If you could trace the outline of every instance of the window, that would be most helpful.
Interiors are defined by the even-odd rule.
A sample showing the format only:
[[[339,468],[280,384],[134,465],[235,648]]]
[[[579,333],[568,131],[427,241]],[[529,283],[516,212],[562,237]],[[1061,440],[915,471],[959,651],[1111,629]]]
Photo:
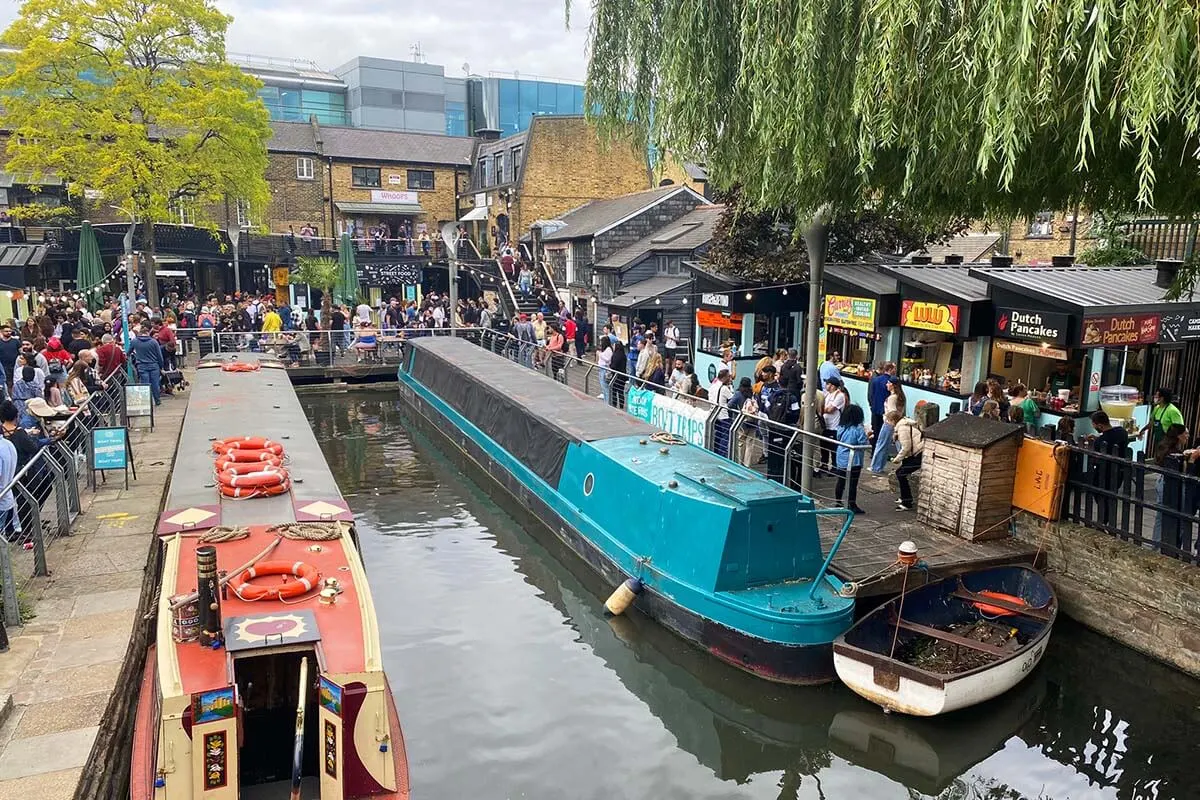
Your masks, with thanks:
[[[190,197],[182,197],[172,201],[170,208],[171,219],[181,225],[195,225],[195,212],[194,199]]]
[[[505,165],[502,151],[494,155],[495,163],[495,175],[497,184],[503,184],[508,182],[508,178],[505,171]]]
[[[483,165],[483,186],[486,187],[494,185],[495,183],[492,159],[486,156],[480,157]]]
[[[410,170],[407,171],[407,185],[409,190],[433,190],[435,187],[434,171],[430,170]]]
[[[251,219],[250,207],[247,201],[243,200],[236,200],[236,213],[237,223],[239,227],[248,227],[254,224]]]
[[[511,149],[511,158],[513,178],[514,182],[516,180],[521,168],[522,150],[521,146],[518,146]]]
[[[1051,211],[1043,211],[1036,214],[1029,222],[1027,238],[1050,237],[1054,236],[1054,213]]]
[[[381,186],[381,172],[379,168],[361,167],[352,167],[352,186],[356,187],[371,188],[377,188]]]
[[[296,160],[296,174],[298,179],[305,180],[314,180],[314,170],[313,159],[306,157],[298,157]]]
[[[657,274],[661,276],[677,276],[682,274],[682,260],[680,257],[664,256],[657,256]]]

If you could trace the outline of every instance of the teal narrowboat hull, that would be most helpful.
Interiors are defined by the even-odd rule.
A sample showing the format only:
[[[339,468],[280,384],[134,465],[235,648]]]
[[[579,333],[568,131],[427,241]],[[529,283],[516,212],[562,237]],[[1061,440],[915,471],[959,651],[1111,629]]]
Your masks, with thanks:
[[[528,437],[553,437],[535,423],[527,432],[512,420],[513,410],[499,411],[466,389],[441,387],[455,398],[443,397],[420,378],[433,372],[413,368],[411,352],[399,373],[400,393],[413,421],[439,441],[474,478],[499,487],[615,587],[629,576],[639,578],[644,587],[635,606],[673,631],[726,662],[769,680],[797,684],[823,683],[834,679],[831,643],[852,624],[854,601],[839,594],[840,583],[824,572],[812,501],[699,448],[662,446],[620,412],[570,405],[590,398],[564,397],[564,404],[581,415],[600,414],[601,418],[578,426],[588,433],[550,448]],[[440,357],[495,359],[525,382],[540,377],[471,345],[450,340],[429,340],[431,348],[455,350]],[[572,427],[554,411],[545,414],[551,427]],[[546,391],[575,393],[547,379]],[[535,395],[525,398],[536,407],[545,398]],[[482,384],[468,389],[492,390]]]

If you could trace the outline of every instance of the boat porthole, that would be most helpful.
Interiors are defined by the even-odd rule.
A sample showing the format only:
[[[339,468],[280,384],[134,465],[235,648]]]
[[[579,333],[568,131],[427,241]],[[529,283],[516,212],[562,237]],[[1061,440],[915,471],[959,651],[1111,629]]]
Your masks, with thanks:
[[[587,473],[583,482],[583,492],[585,496],[590,496],[594,488],[595,479],[593,473]]]

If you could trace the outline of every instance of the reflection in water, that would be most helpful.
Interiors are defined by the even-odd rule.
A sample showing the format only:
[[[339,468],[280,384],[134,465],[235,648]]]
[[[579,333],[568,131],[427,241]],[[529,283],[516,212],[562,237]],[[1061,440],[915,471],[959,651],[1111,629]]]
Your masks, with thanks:
[[[607,588],[549,536],[525,532],[428,444],[405,431],[397,402],[384,393],[304,397],[317,436],[356,514],[380,619],[385,658],[403,718],[417,793],[434,798],[830,798],[920,798],[998,800],[1093,798],[1132,800],[1196,797],[1193,761],[1200,699],[1198,684],[1062,621],[1042,667],[1015,691],[987,705],[934,721],[887,716],[839,686],[801,688],[772,685],[717,662],[637,614],[607,620],[600,611]]]

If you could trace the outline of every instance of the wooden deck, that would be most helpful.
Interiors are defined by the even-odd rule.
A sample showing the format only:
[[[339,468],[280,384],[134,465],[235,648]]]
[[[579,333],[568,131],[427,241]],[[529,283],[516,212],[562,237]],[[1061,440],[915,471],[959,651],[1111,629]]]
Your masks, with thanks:
[[[858,591],[858,597],[894,595],[900,592],[904,583],[904,570],[887,570],[896,562],[898,545],[907,539],[917,545],[920,559],[928,565],[928,570],[914,569],[909,571],[907,582],[908,589],[945,577],[990,566],[1033,563],[1039,552],[1035,546],[1010,538],[987,542],[969,542],[947,533],[926,527],[917,522],[915,511],[897,512],[894,508],[894,496],[889,489],[886,478],[876,478],[865,473],[859,489],[859,503],[868,513],[855,519],[832,564],[833,573],[843,581],[865,582]],[[823,546],[827,549],[836,537],[841,522],[840,518],[822,518],[820,527]],[[833,496],[833,480],[817,479],[813,494]]]

